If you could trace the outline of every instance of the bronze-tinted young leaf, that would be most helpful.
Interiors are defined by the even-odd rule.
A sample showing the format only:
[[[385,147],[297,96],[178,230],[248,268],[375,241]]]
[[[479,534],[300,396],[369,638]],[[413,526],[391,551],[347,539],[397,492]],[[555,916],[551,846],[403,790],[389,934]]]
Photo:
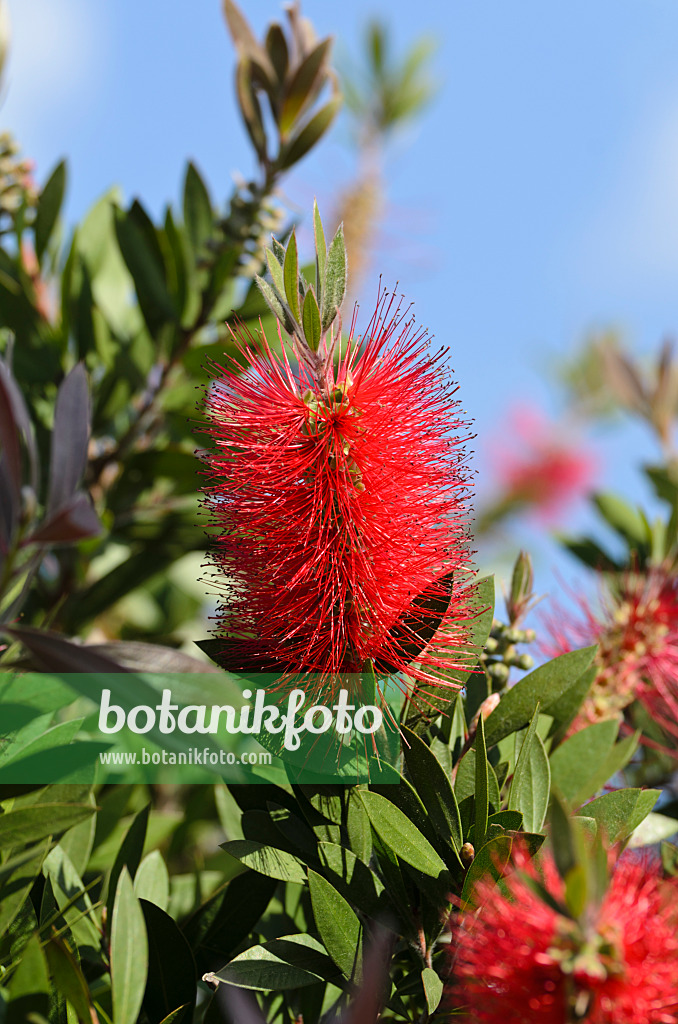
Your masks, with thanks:
[[[53,231],[63,202],[66,179],[66,169],[65,162],[61,161],[55,168],[42,191],[38,203],[34,225],[35,243],[35,253],[40,263]]]
[[[50,453],[49,487],[47,506],[48,516],[61,509],[72,499],[81,480],[87,463],[87,453],[90,430],[90,401],[87,375],[82,363],[78,363],[62,382],[57,393]]]
[[[135,672],[198,673],[218,673],[218,668],[173,648],[139,641],[112,641],[107,643],[88,645],[90,652],[101,654],[112,659],[120,666]]]
[[[31,468],[31,482],[35,490],[37,483],[37,458],[32,427],[24,399],[14,378],[4,361],[0,358],[0,447],[12,492],[13,502],[18,505],[22,479],[21,440],[25,443],[29,453]]]
[[[286,90],[286,94],[280,117],[280,126],[281,134],[286,135],[293,126],[299,115],[313,99],[318,85],[322,85],[323,80],[326,76],[332,40],[328,38],[319,43],[299,65],[293,75]]]
[[[284,669],[284,663],[280,660],[271,657],[259,658],[240,642],[236,641],[216,638],[193,642],[221,668],[231,672],[274,672]]]
[[[253,79],[253,64],[249,57],[242,57],[238,63],[236,74],[236,81],[238,102],[245,125],[256,152],[261,161],[266,160],[267,144],[261,108],[255,91]]]
[[[233,0],[223,0],[223,8],[228,28],[238,51],[245,54],[256,62],[265,76],[267,83],[271,85],[275,83],[276,75],[272,64],[265,50],[261,47],[241,10]]]
[[[284,33],[280,25],[274,22],[270,24],[267,33],[265,42],[266,50],[274,69],[279,83],[283,84],[286,77],[289,65],[289,52]]]
[[[341,107],[341,97],[335,97],[322,107],[311,119],[281,150],[279,165],[281,170],[287,169],[302,159],[311,148],[316,144],[329,128]]]
[[[17,640],[29,651],[38,668],[47,672],[84,673],[118,673],[128,671],[111,659],[91,650],[87,646],[74,643],[58,634],[28,626],[7,625],[2,627],[4,631]]]
[[[412,663],[430,642],[443,621],[451,599],[453,588],[453,573],[444,576],[432,587],[420,594],[413,603],[411,610],[402,617],[390,631],[387,637],[384,656],[375,660],[374,669],[381,674],[388,674],[397,670],[390,653],[394,646],[398,652],[398,660],[406,658]]]

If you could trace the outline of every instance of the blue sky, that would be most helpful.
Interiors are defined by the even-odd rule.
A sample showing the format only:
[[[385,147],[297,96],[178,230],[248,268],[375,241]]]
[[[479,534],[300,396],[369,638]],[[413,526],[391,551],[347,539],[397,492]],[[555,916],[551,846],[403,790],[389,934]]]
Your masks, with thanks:
[[[307,0],[303,8],[321,34],[334,32],[346,52],[356,53],[368,15],[378,14],[390,25],[397,48],[423,32],[439,42],[434,67],[441,86],[436,100],[410,133],[394,143],[388,166],[390,216],[379,266],[387,281],[397,278],[421,321],[449,347],[464,403],[477,423],[479,451],[509,404],[527,394],[549,411],[558,412],[557,390],[547,376],[551,362],[574,348],[586,330],[619,324],[637,349],[648,351],[678,326],[678,7],[673,0],[493,0],[343,1]],[[37,161],[39,181],[62,154],[69,157],[68,216],[73,219],[114,182],[130,197],[138,194],[156,214],[167,200],[176,200],[186,157],[197,161],[217,198],[229,195],[232,173],[253,168],[232,95],[233,55],[216,0],[114,0],[9,0],[14,36],[1,119]],[[353,170],[346,123],[339,122],[329,141],[286,182],[286,195],[303,211],[316,193],[326,207]],[[657,455],[639,427],[600,435],[605,461],[602,481],[634,498],[642,496],[633,462]],[[258,31],[281,11],[277,0],[244,0],[242,5]]]

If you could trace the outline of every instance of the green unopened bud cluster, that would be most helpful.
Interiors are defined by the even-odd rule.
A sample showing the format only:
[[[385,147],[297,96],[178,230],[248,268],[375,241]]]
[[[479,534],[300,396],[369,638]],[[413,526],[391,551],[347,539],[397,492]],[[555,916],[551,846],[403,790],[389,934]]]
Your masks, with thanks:
[[[531,629],[522,629],[494,620],[490,634],[486,643],[481,661],[492,683],[492,688],[495,693],[507,686],[511,667],[526,671],[533,667],[534,661],[530,654],[517,652],[517,644],[532,644],[536,637],[535,631]]]

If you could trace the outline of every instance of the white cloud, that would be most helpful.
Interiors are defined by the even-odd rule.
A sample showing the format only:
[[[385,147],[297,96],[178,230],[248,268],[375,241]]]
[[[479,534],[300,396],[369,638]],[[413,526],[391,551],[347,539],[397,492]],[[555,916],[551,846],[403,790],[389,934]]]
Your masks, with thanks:
[[[70,120],[91,109],[104,78],[108,48],[106,40],[107,15],[105,4],[92,0],[9,0],[10,39],[9,56],[3,79],[0,121],[17,132],[22,139],[42,135],[52,127],[59,129],[54,121]]]
[[[589,283],[596,287],[661,286],[678,278],[678,96],[638,127],[611,183],[610,191],[580,239],[581,249],[577,255],[581,271]]]

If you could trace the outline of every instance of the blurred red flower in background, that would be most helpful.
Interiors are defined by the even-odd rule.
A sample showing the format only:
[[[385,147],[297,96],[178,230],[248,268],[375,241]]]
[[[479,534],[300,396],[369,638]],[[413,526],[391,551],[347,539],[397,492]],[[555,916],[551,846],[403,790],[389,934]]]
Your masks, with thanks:
[[[494,490],[489,507],[482,514],[479,521],[482,529],[486,529],[501,519],[518,511],[532,511],[547,521],[560,518],[567,506],[588,492],[594,480],[597,468],[597,459],[573,439],[570,431],[566,437],[565,427],[555,425],[536,409],[524,404],[511,409],[502,422],[501,430],[488,447],[490,464]]]
[[[579,613],[559,607],[546,619],[550,637],[542,646],[550,657],[591,644],[599,644],[597,657],[598,673],[573,729],[605,718],[616,717],[636,699],[641,701],[654,719],[674,740],[678,740],[678,576],[664,568],[655,568],[644,574],[630,572],[614,583],[603,584],[604,591],[600,612],[594,612],[585,598],[578,598]]]
[[[486,1024],[564,1024],[576,1019],[595,1024],[668,1024],[675,1021],[678,1008],[678,894],[675,880],[663,881],[657,871],[639,860],[625,857],[618,862],[607,891],[599,906],[589,906],[580,919],[574,919],[563,906],[564,886],[550,854],[542,858],[540,876],[532,863],[518,857],[518,870],[507,875],[502,890],[486,877],[475,888],[480,909],[461,911],[453,924],[452,974],[448,987],[448,1001],[462,1015],[457,1019]],[[549,896],[546,902],[530,879],[538,880]]]
[[[336,368],[328,358],[324,387],[307,368],[289,362],[286,344],[277,358],[264,339],[241,338],[250,367],[220,366],[205,403],[215,447],[206,457],[209,508],[218,531],[213,558],[230,587],[220,612],[220,635],[236,643],[240,660],[265,667],[272,658],[291,670],[310,670],[331,676],[341,670],[360,671],[368,658],[391,671],[405,670],[412,659],[407,648],[423,636],[426,608],[441,608],[447,624],[467,617],[464,595],[467,573],[468,474],[463,446],[467,430],[443,366],[444,352],[430,355],[428,336],[382,303],[363,337],[352,337]],[[443,628],[411,674],[428,679],[428,669],[447,663],[463,639],[454,629]]]

